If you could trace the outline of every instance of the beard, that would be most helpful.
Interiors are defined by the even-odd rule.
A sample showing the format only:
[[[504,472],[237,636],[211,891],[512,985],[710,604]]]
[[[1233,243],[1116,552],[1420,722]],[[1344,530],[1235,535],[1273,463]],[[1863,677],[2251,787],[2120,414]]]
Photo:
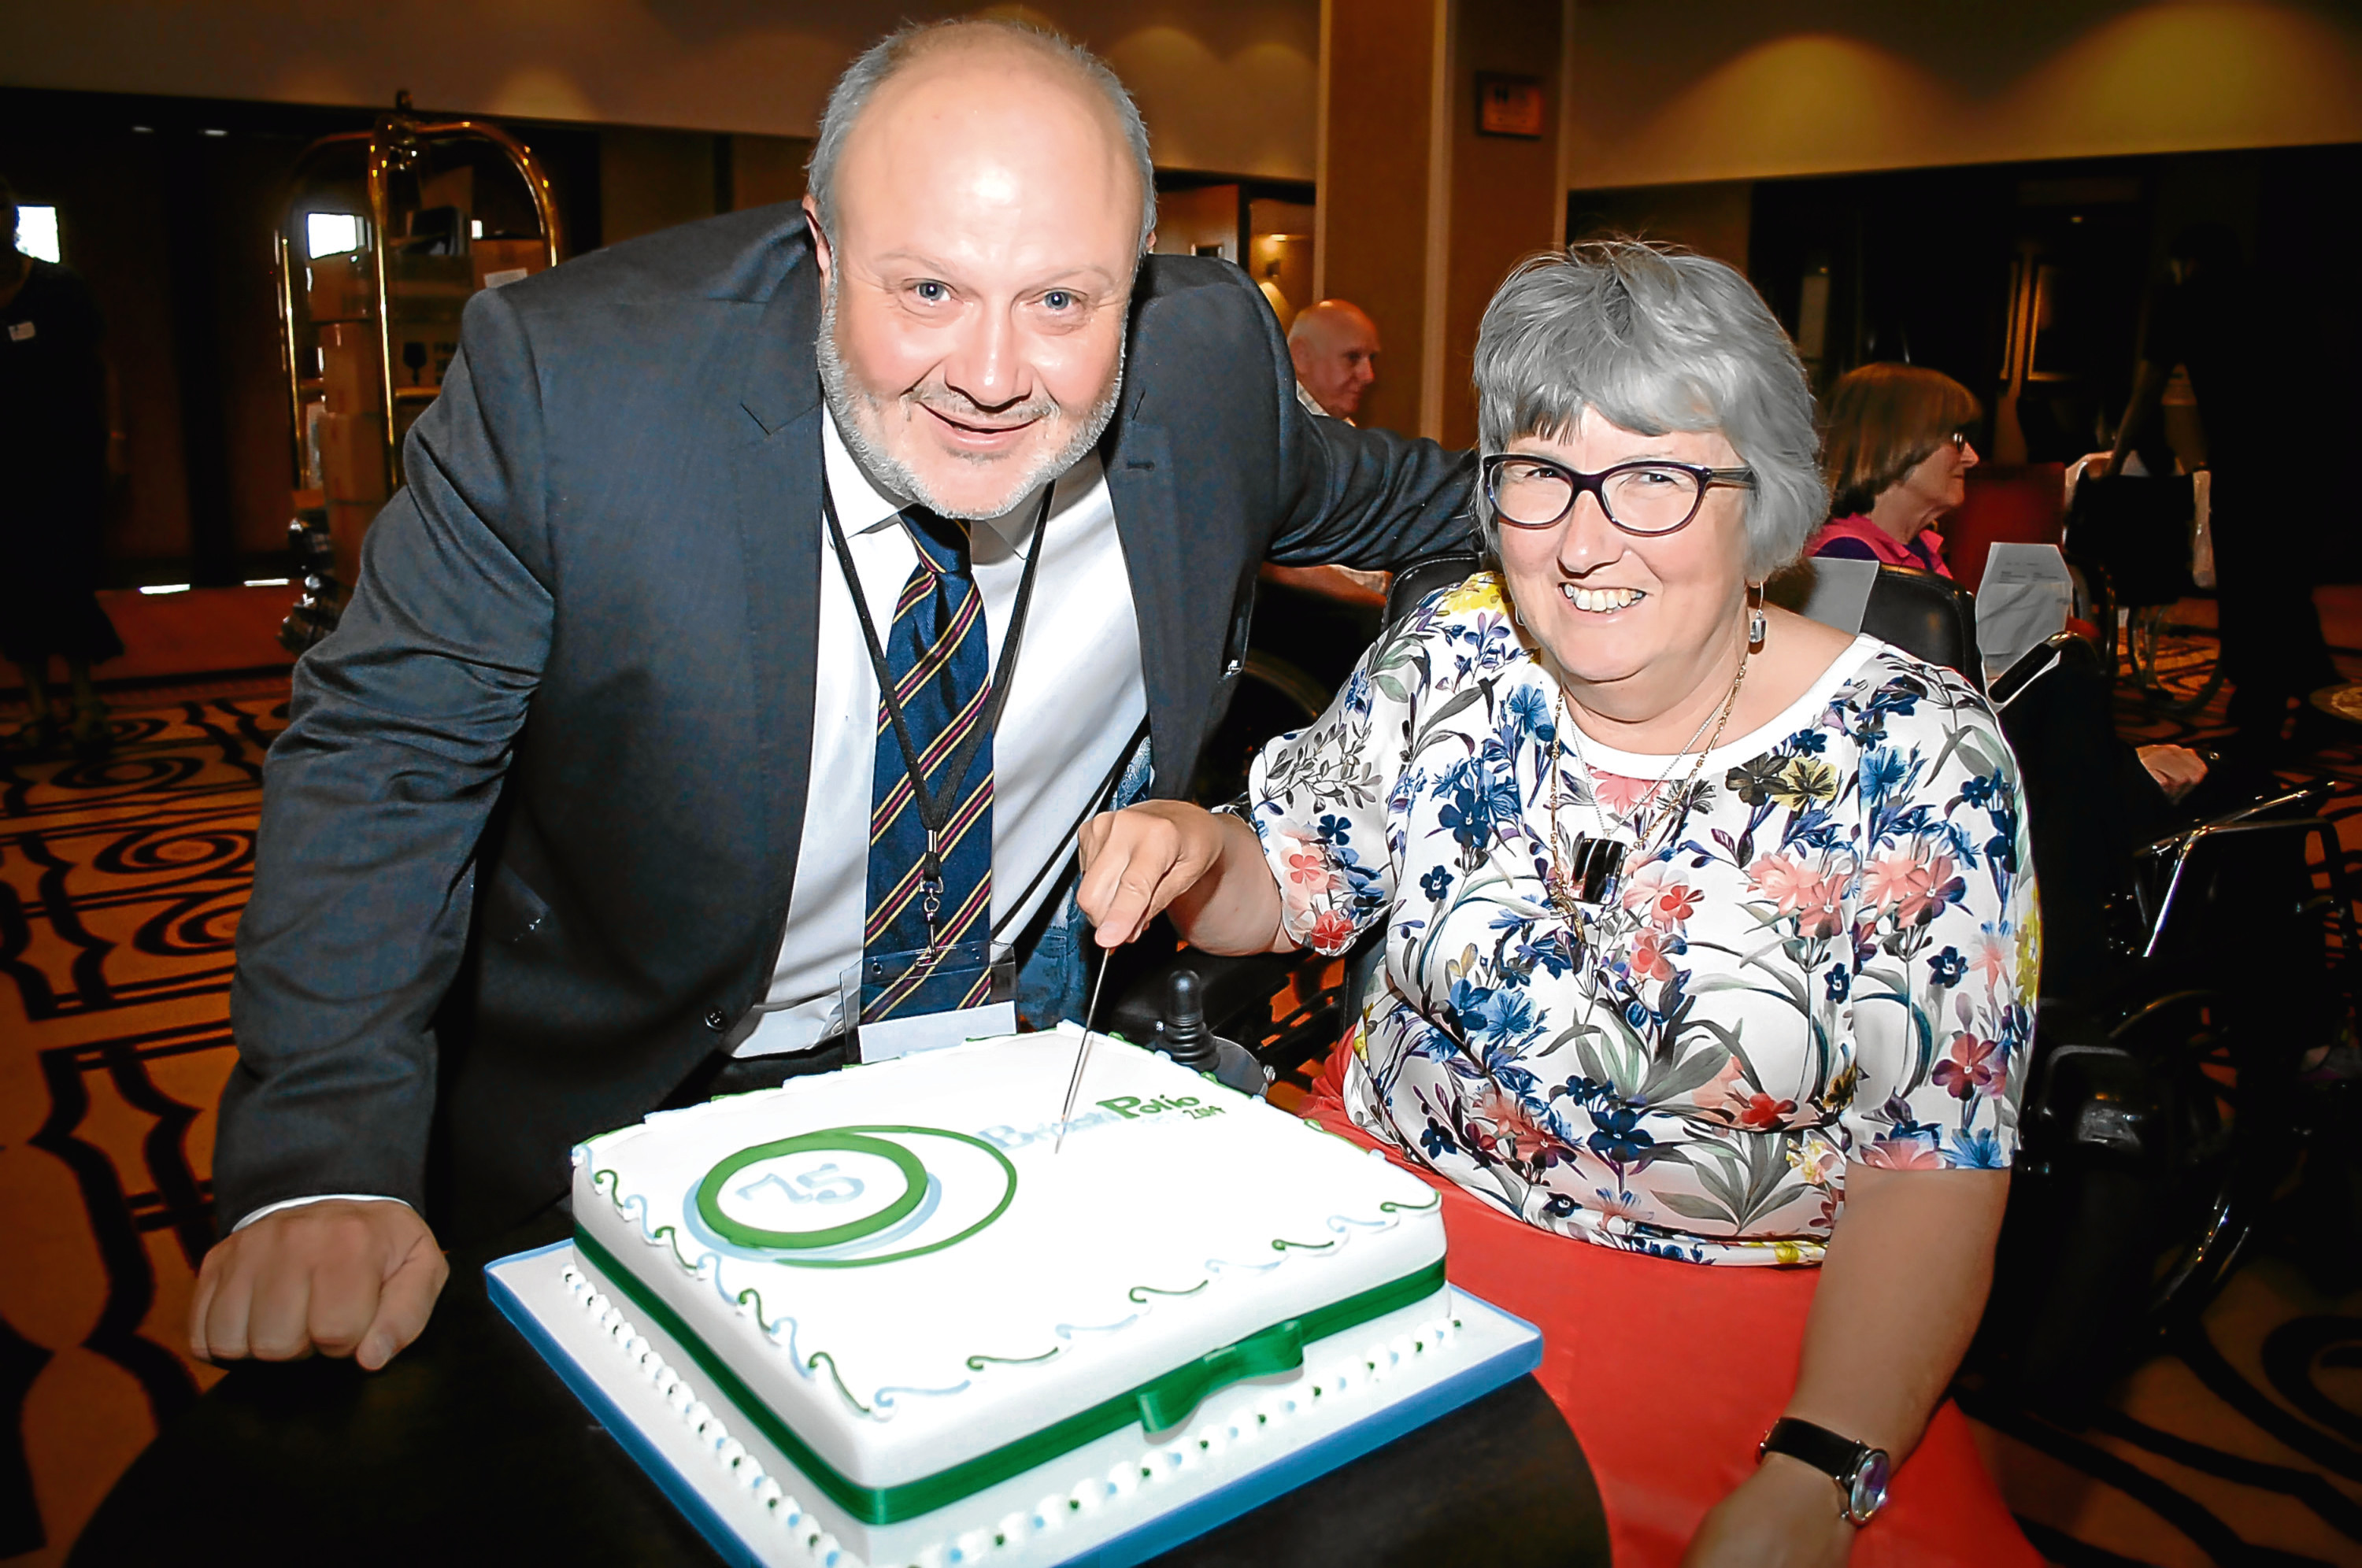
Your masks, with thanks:
[[[874,484],[886,492],[916,502],[946,519],[975,523],[1005,515],[1038,486],[1065,473],[1096,447],[1112,418],[1122,386],[1126,344],[1120,339],[1117,369],[1103,393],[1082,414],[1068,439],[1060,447],[1029,460],[1018,459],[1002,489],[988,503],[950,504],[907,462],[889,450],[883,436],[885,414],[906,402],[937,408],[954,418],[975,419],[983,414],[968,398],[948,389],[922,389],[896,396],[877,394],[856,383],[839,348],[836,328],[837,279],[833,271],[825,290],[816,352],[825,401],[846,447]],[[994,411],[997,418],[1054,419],[1065,410],[1054,399],[1043,393],[1021,404]],[[979,465],[1008,459],[962,458]]]

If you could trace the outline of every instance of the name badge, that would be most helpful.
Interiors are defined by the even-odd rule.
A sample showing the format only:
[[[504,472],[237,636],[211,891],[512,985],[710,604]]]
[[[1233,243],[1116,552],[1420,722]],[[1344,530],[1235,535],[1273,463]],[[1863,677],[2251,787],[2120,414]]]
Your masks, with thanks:
[[[18,342],[27,341],[35,337],[37,329],[35,322],[28,320],[9,324],[7,330],[9,340]]]
[[[1006,943],[969,942],[939,948],[866,955],[841,977],[841,1013],[854,1037],[858,1061],[866,1064],[1017,1031],[1014,997],[1018,972],[1013,948]]]

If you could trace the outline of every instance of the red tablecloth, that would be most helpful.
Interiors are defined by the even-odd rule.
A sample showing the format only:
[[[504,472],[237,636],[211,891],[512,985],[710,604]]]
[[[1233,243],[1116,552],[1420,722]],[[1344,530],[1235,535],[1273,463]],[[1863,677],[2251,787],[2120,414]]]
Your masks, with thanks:
[[[1705,1512],[1754,1470],[1756,1444],[1792,1395],[1808,1309],[1819,1277],[1817,1268],[1705,1266],[1622,1252],[1545,1232],[1510,1217],[1443,1177],[1396,1159],[1442,1194],[1451,1282],[1542,1329],[1545,1353],[1537,1375],[1575,1432],[1602,1493],[1617,1568],[1676,1564]],[[1972,1442],[1966,1419],[1947,1400],[1893,1484],[1889,1506],[1858,1538],[1851,1568],[2041,1567],[2043,1562],[2017,1529]],[[1351,1122],[1339,1096],[1338,1065],[1333,1062],[1301,1114],[1365,1147],[1382,1147]]]

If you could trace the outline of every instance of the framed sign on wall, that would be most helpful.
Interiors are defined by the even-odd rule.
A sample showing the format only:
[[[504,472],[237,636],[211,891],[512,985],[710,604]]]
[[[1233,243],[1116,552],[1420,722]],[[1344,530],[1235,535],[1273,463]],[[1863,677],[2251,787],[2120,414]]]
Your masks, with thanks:
[[[1475,95],[1478,108],[1477,131],[1482,135],[1539,139],[1544,133],[1545,104],[1542,82],[1538,78],[1481,72],[1475,78]]]

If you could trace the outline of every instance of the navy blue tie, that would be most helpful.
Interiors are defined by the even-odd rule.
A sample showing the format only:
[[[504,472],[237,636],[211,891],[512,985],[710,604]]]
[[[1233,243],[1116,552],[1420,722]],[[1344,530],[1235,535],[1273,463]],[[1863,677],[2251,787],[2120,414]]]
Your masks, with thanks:
[[[876,738],[864,957],[982,940],[990,931],[993,745],[988,732],[973,750],[957,789],[946,792],[949,769],[983,721],[990,697],[988,635],[980,591],[974,580],[966,529],[914,506],[903,514],[921,558],[900,594],[886,647],[888,668],[911,744],[919,753],[925,787],[949,812],[934,856],[941,885],[927,881],[929,832],[881,691]],[[964,963],[960,977],[934,974],[922,966],[900,973],[863,1011],[869,1018],[977,1005],[989,994],[989,970]]]

